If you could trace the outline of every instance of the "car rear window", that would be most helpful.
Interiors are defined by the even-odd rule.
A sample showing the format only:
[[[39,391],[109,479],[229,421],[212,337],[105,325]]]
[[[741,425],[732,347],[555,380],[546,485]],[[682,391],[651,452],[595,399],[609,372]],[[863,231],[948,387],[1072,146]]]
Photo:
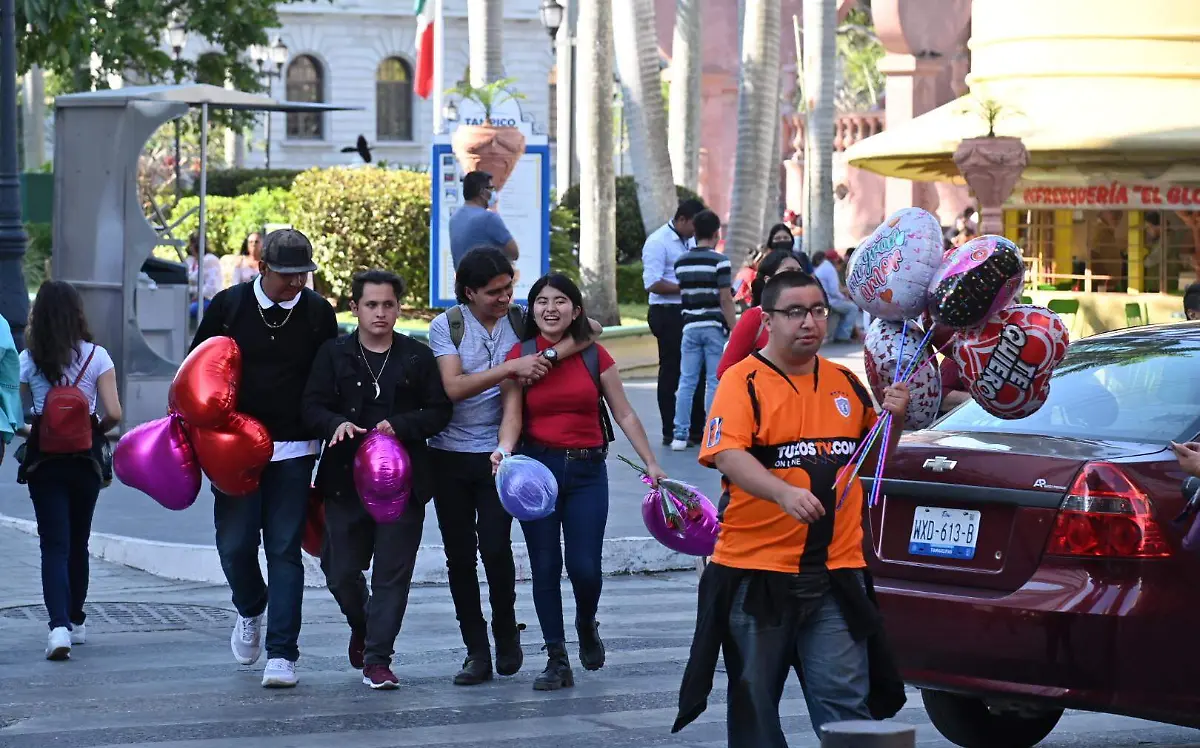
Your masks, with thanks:
[[[1194,438],[1200,425],[1200,325],[1159,330],[1153,337],[1103,337],[1075,342],[1053,376],[1048,400],[1038,412],[1020,420],[1003,420],[991,415],[971,400],[931,427],[941,431],[976,431],[1163,443]]]

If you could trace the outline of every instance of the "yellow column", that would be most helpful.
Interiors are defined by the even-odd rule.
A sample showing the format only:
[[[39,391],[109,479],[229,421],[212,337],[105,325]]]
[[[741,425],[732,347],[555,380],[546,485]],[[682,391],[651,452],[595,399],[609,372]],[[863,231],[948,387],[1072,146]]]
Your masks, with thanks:
[[[1003,211],[1003,233],[1004,237],[1015,243],[1018,241],[1018,237],[1019,211],[1015,209],[1007,209]]]
[[[1070,210],[1055,210],[1054,214],[1053,237],[1054,274],[1071,274],[1073,266],[1073,220],[1074,212]],[[1071,279],[1062,278],[1053,280],[1054,285],[1067,284],[1073,285],[1075,281]]]
[[[1128,229],[1127,233],[1128,249],[1127,253],[1128,259],[1128,292],[1133,293],[1141,293],[1144,289],[1144,268],[1145,250],[1143,240],[1143,213],[1139,211],[1129,211],[1128,216]]]

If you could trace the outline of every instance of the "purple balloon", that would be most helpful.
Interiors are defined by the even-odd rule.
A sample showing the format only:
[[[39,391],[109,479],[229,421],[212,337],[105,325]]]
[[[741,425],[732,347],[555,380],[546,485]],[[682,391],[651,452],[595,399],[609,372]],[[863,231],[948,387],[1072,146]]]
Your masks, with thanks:
[[[188,438],[183,424],[177,417],[169,416],[142,424],[123,435],[118,442],[113,454],[114,473],[121,482],[145,493],[167,509],[177,511],[188,508],[195,502],[201,487],[201,469]]]
[[[558,488],[556,477],[542,462],[525,455],[515,455],[502,460],[497,470],[495,480],[498,494],[502,505],[509,514],[519,521],[531,521],[546,518],[555,511]]]
[[[665,546],[677,552],[694,556],[710,556],[714,550],[719,530],[719,524],[716,507],[706,498],[697,491],[698,507],[691,511],[683,502],[664,494],[661,499],[658,490],[651,490],[644,498],[642,504],[642,514],[645,525],[653,537]],[[679,529],[669,527],[662,505],[663,500],[672,501],[683,521],[683,527]]]
[[[397,521],[405,510],[411,495],[412,477],[411,458],[399,440],[392,436],[373,430],[366,437],[356,452],[353,464],[354,484],[367,512],[378,523],[389,523]]]

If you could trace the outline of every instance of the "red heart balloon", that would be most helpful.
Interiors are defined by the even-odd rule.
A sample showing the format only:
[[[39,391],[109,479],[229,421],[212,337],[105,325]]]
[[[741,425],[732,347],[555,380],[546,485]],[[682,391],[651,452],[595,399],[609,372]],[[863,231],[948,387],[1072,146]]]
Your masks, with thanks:
[[[1044,404],[1049,392],[1051,374],[1066,354],[1069,341],[1067,329],[1058,315],[1044,308],[1030,305],[1016,305],[1002,310],[996,314],[981,328],[960,332],[953,356],[960,366],[962,378],[975,401],[989,413],[1003,419],[1018,419],[1033,414]]]
[[[237,393],[241,371],[241,357],[239,348],[232,338],[220,336],[208,339],[195,348],[185,359],[176,374],[169,389],[168,402],[170,410],[184,419],[190,427],[217,428],[229,422],[236,409]]]
[[[258,488],[262,473],[273,455],[273,442],[264,425],[255,419],[240,413],[234,412],[226,425],[219,428],[201,428],[189,425],[188,432],[197,457],[204,472],[217,490],[229,496],[245,496]]]
[[[319,489],[312,487],[309,495],[306,519],[301,541],[303,550],[311,556],[321,558],[325,533],[325,514],[324,497]]]

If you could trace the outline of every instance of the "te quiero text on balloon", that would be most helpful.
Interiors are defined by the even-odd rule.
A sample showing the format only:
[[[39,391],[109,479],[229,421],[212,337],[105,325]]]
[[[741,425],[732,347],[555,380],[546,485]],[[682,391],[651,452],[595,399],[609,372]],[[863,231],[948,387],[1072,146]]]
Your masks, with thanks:
[[[865,258],[857,263],[847,282],[848,286],[857,288],[865,301],[874,301],[887,283],[887,276],[897,271],[903,259],[901,248],[905,241],[907,235],[898,229],[888,234],[882,236],[875,242],[860,251],[865,253]]]
[[[999,391],[1005,383],[1011,383],[1022,391],[1030,388],[1036,367],[1021,360],[1020,356],[1027,341],[1027,334],[1016,324],[1005,324],[1001,334],[1001,341],[994,350],[977,384],[980,393],[989,399],[995,399]]]

